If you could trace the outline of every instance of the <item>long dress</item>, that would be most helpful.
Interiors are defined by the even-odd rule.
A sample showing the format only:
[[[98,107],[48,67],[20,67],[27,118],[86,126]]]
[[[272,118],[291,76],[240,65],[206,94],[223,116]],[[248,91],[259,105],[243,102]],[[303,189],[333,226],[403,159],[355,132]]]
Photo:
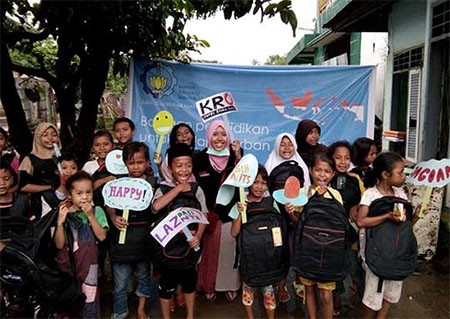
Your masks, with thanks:
[[[207,293],[212,293],[216,291],[237,291],[240,287],[240,280],[239,273],[237,268],[233,268],[236,243],[235,239],[231,237],[230,229],[231,227],[231,220],[227,215],[235,201],[231,200],[231,205],[225,206],[216,205],[216,197],[220,186],[235,166],[235,158],[233,154],[230,157],[224,172],[218,172],[213,169],[210,163],[205,149],[194,156],[194,173],[197,181],[204,191],[209,212],[210,218],[214,216],[218,219],[213,230],[205,231],[202,242],[203,250],[201,260],[198,266],[198,277],[197,290]],[[211,228],[211,224],[207,229]]]

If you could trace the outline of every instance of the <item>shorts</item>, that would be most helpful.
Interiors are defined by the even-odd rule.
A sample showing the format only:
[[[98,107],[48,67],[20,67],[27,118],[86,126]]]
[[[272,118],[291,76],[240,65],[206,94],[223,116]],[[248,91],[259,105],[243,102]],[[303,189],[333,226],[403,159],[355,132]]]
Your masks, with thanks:
[[[331,291],[332,291],[336,289],[336,282],[327,282],[323,283],[314,281],[303,277],[299,277],[301,282],[304,286],[313,286],[317,284],[317,287],[320,289]]]
[[[274,290],[273,285],[269,285],[267,286],[261,287],[263,297],[264,307],[269,310],[275,310],[276,308],[276,302]],[[255,288],[248,286],[244,281],[242,288],[242,303],[246,306],[252,306],[254,299],[254,292],[256,288]]]
[[[387,301],[392,304],[398,303],[401,297],[402,287],[403,281],[389,280],[384,280],[383,282],[382,289],[380,293],[377,292],[378,286],[379,277],[374,274],[369,268],[365,262],[363,262],[363,267],[365,271],[365,285],[363,297],[362,301],[364,305],[371,309],[375,311],[379,311],[382,307],[383,299]]]
[[[159,287],[159,295],[161,299],[171,299],[176,289],[177,285],[181,285],[183,292],[187,294],[194,293],[197,283],[197,272],[195,268],[183,269],[173,269],[161,267],[160,272]]]

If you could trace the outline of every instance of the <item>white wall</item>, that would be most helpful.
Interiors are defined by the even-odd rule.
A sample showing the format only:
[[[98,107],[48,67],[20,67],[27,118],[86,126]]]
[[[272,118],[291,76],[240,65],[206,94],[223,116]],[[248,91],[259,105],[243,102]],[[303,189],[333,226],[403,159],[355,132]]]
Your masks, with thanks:
[[[375,114],[381,119],[383,115],[384,86],[385,78],[386,62],[388,50],[388,33],[380,32],[365,32],[361,34],[361,50],[360,65],[376,65],[376,79],[375,77],[376,84],[375,109]]]

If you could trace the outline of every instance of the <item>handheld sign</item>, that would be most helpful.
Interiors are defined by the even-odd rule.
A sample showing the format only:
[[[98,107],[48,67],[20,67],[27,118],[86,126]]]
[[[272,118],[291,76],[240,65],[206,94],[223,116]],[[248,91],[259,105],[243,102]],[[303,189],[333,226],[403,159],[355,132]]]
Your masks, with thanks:
[[[153,128],[155,132],[159,135],[159,139],[157,147],[155,151],[156,157],[154,160],[155,165],[160,163],[159,157],[160,158],[159,154],[161,153],[162,146],[165,135],[169,134],[172,129],[174,124],[174,120],[172,114],[169,112],[164,110],[159,112],[154,116],[153,121]]]
[[[209,223],[206,217],[199,210],[191,208],[181,207],[171,212],[151,231],[151,235],[155,238],[158,243],[165,247],[170,240],[177,234],[182,230],[189,241],[192,237],[187,227],[190,223],[198,223],[207,224]]]
[[[285,188],[274,191],[273,196],[275,200],[283,205],[289,203],[296,207],[303,206],[307,203],[308,199],[305,193],[301,192],[300,181],[294,176],[290,176],[286,181]]]
[[[55,155],[57,159],[57,165],[59,172],[61,176],[64,176],[63,173],[61,165],[60,160],[59,160],[61,156],[62,155],[60,150],[57,144],[55,143],[53,143],[53,147],[55,154]]]
[[[123,160],[122,155],[122,150],[114,150],[110,152],[109,152],[105,160],[105,164],[107,171],[115,175],[121,175],[128,174],[128,170]]]
[[[245,206],[245,197],[244,188],[252,185],[256,177],[258,168],[258,162],[256,158],[253,154],[247,154],[242,158],[232,171],[224,182],[220,187],[216,199],[217,204],[227,205],[232,200],[234,193],[235,187],[239,187],[240,197],[240,202]],[[242,222],[245,223],[246,221],[246,215],[245,210],[242,214]]]
[[[129,210],[141,211],[147,209],[149,206],[153,195],[153,191],[151,185],[143,179],[131,178],[126,177],[115,180],[113,180],[105,184],[102,193],[106,205],[110,207],[123,210],[122,218],[128,221]],[[124,244],[126,236],[126,228],[121,231],[119,238],[119,244]]]
[[[424,218],[424,211],[429,203],[433,187],[442,187],[450,183],[450,159],[443,159],[439,161],[433,159],[425,162],[421,162],[417,164],[412,172],[407,179],[408,182],[415,185],[425,185],[426,187],[424,197],[422,203],[421,209],[418,216],[420,218]]]
[[[234,100],[230,92],[222,92],[197,101],[196,104],[197,110],[201,118],[204,123],[219,116],[224,116],[229,113],[235,112],[238,110]]]

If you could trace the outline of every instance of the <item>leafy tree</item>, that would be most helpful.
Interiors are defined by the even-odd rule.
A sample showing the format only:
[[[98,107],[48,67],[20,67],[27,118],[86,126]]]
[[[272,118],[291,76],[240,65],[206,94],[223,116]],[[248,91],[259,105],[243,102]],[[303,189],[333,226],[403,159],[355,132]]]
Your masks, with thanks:
[[[206,1],[179,0],[139,1],[118,0],[114,1],[61,1],[43,0],[39,3],[32,5],[26,0],[4,0],[1,5],[2,24],[1,35],[1,97],[10,129],[12,143],[21,154],[27,153],[31,148],[31,135],[26,126],[25,116],[13,82],[12,70],[46,79],[56,92],[61,123],[61,139],[64,146],[71,146],[84,160],[89,152],[86,146],[95,128],[99,100],[107,83],[121,91],[123,86],[119,79],[127,73],[130,57],[145,57],[190,61],[189,52],[198,51],[209,44],[205,41],[199,39],[194,35],[186,35],[182,32],[187,21],[194,18],[204,18],[221,11],[226,19],[239,18],[249,13],[261,15],[261,19],[278,15],[284,23],[289,23],[294,33],[297,26],[295,14],[291,9],[291,0],[283,0],[277,3],[270,0],[228,0]],[[77,120],[75,114],[75,104],[79,96],[83,104]]]
[[[269,56],[269,57],[264,64],[265,65],[285,65],[287,64],[286,55],[282,56],[281,56],[277,54],[275,55],[273,55]]]

